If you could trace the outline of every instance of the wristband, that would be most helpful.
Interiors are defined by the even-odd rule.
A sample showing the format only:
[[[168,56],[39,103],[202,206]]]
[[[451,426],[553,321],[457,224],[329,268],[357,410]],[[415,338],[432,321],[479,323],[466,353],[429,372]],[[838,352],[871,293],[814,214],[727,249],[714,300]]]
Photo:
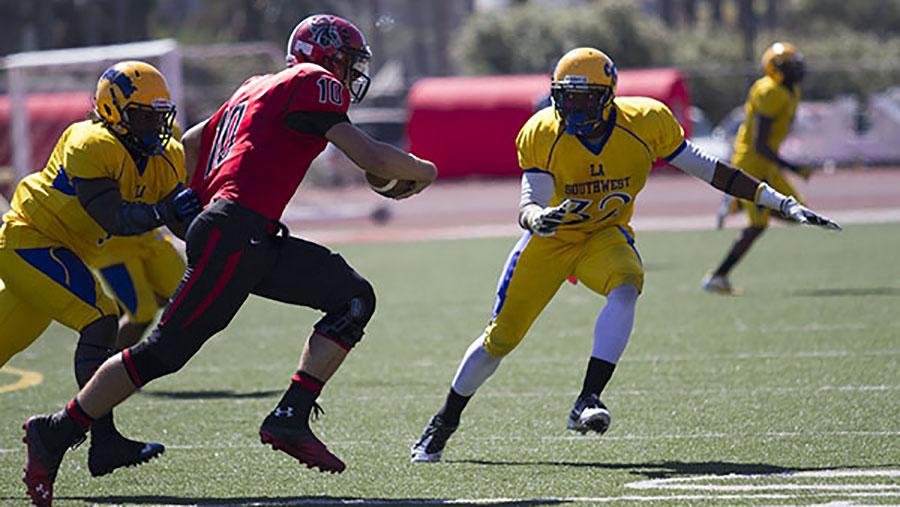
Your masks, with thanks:
[[[787,197],[774,189],[765,182],[761,182],[757,188],[754,199],[754,202],[758,205],[775,210],[780,210],[782,204]]]

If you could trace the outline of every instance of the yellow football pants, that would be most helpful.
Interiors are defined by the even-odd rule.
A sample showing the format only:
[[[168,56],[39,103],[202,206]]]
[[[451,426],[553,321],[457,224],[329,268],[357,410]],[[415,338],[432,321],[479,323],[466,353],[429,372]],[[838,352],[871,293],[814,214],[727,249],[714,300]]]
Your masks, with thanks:
[[[108,241],[104,248],[105,252],[101,258],[89,262],[96,268],[107,287],[133,322],[144,323],[152,320],[160,306],[158,300],[167,300],[178,287],[185,270],[185,262],[167,237],[160,233],[154,233],[138,238],[114,238]]]
[[[5,223],[0,230],[0,278],[3,282],[0,292],[0,367],[15,354],[30,345],[46,328],[52,319],[78,332],[101,317],[118,314],[116,303],[103,292],[99,282],[79,257],[70,250],[46,237],[28,225]]]
[[[505,356],[519,344],[537,317],[556,293],[567,277],[574,276],[594,292],[605,295],[618,286],[633,285],[640,291],[643,284],[643,271],[641,259],[634,245],[633,232],[629,227],[613,226],[588,234],[572,231],[559,231],[555,236],[544,238],[525,233],[510,253],[499,282],[493,316],[485,331],[485,348],[492,356]]]

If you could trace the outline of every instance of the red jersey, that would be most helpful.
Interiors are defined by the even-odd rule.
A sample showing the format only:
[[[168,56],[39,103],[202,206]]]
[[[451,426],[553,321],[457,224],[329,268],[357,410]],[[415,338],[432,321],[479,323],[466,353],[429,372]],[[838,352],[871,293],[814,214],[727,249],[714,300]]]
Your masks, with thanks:
[[[255,76],[247,80],[210,119],[202,133],[197,166],[191,184],[204,205],[218,199],[227,199],[253,210],[273,220],[279,220],[287,204],[305,175],[313,159],[324,150],[328,142],[321,134],[303,133],[288,126],[285,119],[290,113],[304,112],[346,113],[351,98],[343,84],[332,74],[318,65],[303,62],[275,74]]]

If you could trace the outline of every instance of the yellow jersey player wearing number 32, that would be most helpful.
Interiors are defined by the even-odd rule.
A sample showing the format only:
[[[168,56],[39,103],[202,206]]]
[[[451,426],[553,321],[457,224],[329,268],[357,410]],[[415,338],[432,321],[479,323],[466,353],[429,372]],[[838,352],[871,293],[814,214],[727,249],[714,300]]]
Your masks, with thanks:
[[[468,348],[453,380],[443,407],[432,417],[419,439],[412,446],[412,461],[439,462],[447,440],[456,431],[463,408],[504,358],[519,342],[568,276],[575,276],[593,291],[608,298],[593,329],[593,348],[580,394],[568,416],[567,428],[581,433],[606,431],[611,421],[610,412],[600,399],[631,334],[637,298],[642,289],[644,273],[630,223],[637,194],[645,185],[653,163],[662,157],[677,167],[712,184],[715,188],[771,209],[778,209],[797,222],[833,227],[837,225],[737,169],[703,153],[684,138],[682,129],[666,105],[646,97],[615,97],[617,74],[613,60],[595,48],[579,48],[566,53],[555,66],[551,86],[552,106],[535,113],[522,128],[516,140],[519,164],[524,171],[518,222],[525,232],[508,257],[501,275],[491,319],[483,333]]]
[[[171,140],[175,108],[163,77],[151,64],[128,60],[106,70],[98,80],[93,118],[69,126],[59,139],[44,169],[23,179],[17,187],[0,231],[0,346],[0,365],[35,340],[54,319],[79,333],[75,354],[75,375],[79,386],[84,386],[98,366],[114,353],[118,312],[115,302],[106,295],[87,265],[101,257],[104,246],[112,236],[138,236],[161,226],[184,227],[183,219],[199,212],[199,201],[193,192],[181,189],[185,177],[183,149],[178,141]],[[93,429],[87,464],[92,475],[103,475],[120,467],[141,463],[163,452],[163,446],[129,440],[117,433],[110,413]],[[40,504],[52,492],[34,491],[31,499]],[[53,472],[36,469],[36,474]]]

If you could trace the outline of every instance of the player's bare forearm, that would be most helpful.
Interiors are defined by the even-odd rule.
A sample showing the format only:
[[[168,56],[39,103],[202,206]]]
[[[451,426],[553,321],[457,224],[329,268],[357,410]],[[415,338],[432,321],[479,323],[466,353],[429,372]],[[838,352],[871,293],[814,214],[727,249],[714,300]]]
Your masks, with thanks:
[[[378,141],[370,137],[366,133],[349,123],[340,123],[328,130],[325,137],[343,152],[358,166],[365,171],[384,178],[430,182],[436,178],[436,167],[432,163],[405,152],[389,144]]]
[[[745,200],[754,201],[760,181],[737,168],[729,165],[723,162],[719,161],[716,165],[711,184],[713,187],[728,194]]]
[[[199,157],[199,151],[202,134],[202,132],[208,121],[207,119],[193,126],[182,136],[181,141],[183,145],[185,154],[186,184],[189,185],[195,172],[197,161]]]

